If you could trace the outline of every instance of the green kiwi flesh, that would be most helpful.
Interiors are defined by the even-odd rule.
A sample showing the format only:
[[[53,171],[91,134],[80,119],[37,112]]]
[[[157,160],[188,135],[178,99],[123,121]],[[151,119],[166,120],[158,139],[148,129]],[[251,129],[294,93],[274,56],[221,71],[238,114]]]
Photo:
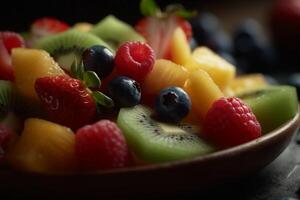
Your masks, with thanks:
[[[250,106],[253,112],[257,118],[261,125],[263,134],[270,132],[294,117],[298,111],[298,100],[297,95],[296,88],[289,86],[272,86],[256,90],[246,93],[239,95],[240,98],[249,106]]]
[[[106,47],[112,49],[110,46],[98,37],[92,34],[72,29],[68,31],[57,34],[43,38],[37,42],[34,46],[34,48],[43,49],[47,51],[59,64],[64,70],[70,71],[70,68],[75,59],[79,63],[81,60],[82,54],[84,50],[92,46],[97,45],[101,45]]]
[[[138,104],[137,106],[129,108],[122,108],[119,113],[117,121],[118,126],[121,128],[130,147],[138,158],[143,161],[149,163],[157,163],[191,158],[210,153],[217,150],[199,137],[199,127],[193,125],[181,124],[166,124],[157,121],[151,117],[152,111],[148,108]]]
[[[12,110],[15,102],[15,94],[12,83],[9,81],[0,80],[0,121],[4,119],[8,112]]]
[[[113,15],[109,15],[103,19],[97,24],[94,27],[90,32],[96,35],[105,41],[109,44],[115,49],[122,43],[128,41],[143,41],[144,43],[145,39],[142,36],[135,31],[133,27],[132,27],[128,24],[118,19],[114,16]]]

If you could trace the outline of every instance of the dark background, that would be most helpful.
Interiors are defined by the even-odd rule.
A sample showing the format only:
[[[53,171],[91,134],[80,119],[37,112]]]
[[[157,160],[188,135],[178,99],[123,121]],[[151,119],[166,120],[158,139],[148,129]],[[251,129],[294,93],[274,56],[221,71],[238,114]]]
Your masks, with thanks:
[[[123,20],[133,24],[141,17],[139,10],[139,0],[119,0],[93,1],[89,0],[81,1],[77,0],[27,1],[14,1],[10,0],[1,5],[0,18],[0,30],[28,31],[31,23],[36,19],[47,16],[57,18],[71,24],[82,21],[86,21],[92,23],[96,23],[108,14],[112,14]],[[187,194],[177,194],[177,196],[173,196],[165,199],[228,199],[263,200],[267,199],[272,200],[280,199],[282,197],[299,197],[300,178],[300,170],[295,170],[294,174],[287,179],[287,176],[295,166],[299,166],[300,147],[294,140],[288,149],[274,162],[255,176],[241,180],[218,187],[215,191],[210,191],[204,194],[195,192]],[[270,9],[275,0],[197,0],[199,1],[191,0],[182,1],[170,0],[156,0],[161,7],[174,2],[182,3],[187,9],[195,9],[200,12],[205,11],[210,11],[219,17],[223,28],[230,33],[241,20],[248,17],[252,17],[258,20],[262,25],[267,35],[271,36],[269,33],[269,15]],[[21,194],[16,193],[5,199],[23,199]],[[279,68],[280,73],[280,77],[283,77],[284,71]]]
[[[94,1],[88,0],[84,1],[80,0],[71,0],[31,1],[33,0],[25,1],[14,1],[10,0],[5,2],[5,7],[3,4],[0,14],[0,30],[26,31],[34,20],[46,16],[51,17],[55,17],[68,23],[73,24],[80,21],[85,21],[95,23],[108,14],[113,14],[122,19],[133,24],[141,17],[139,10],[139,0],[109,0],[101,1],[103,0]],[[233,9],[236,11],[232,15],[248,14],[245,12],[239,12],[245,8],[257,7],[259,12],[251,13],[252,17],[256,17],[263,12],[267,14],[269,6],[275,0],[245,0],[241,1],[237,0],[190,0],[186,1],[182,0],[155,0],[162,8],[171,3],[182,3],[186,8],[198,10],[200,12],[210,10],[216,13],[215,14],[224,17],[224,13]],[[229,16],[225,17],[225,22]],[[240,9],[236,9],[237,5]]]

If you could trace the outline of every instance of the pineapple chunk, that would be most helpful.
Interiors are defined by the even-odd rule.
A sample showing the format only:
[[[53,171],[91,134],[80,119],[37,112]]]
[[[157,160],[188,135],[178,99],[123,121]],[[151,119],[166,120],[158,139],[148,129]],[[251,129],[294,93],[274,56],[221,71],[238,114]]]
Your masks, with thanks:
[[[173,36],[171,40],[171,60],[177,64],[182,65],[183,65],[188,62],[189,59],[190,61],[191,55],[191,50],[185,34],[183,30],[179,27],[174,31],[174,32]]]
[[[84,32],[88,32],[92,30],[93,26],[94,25],[87,22],[79,22],[77,23],[73,26],[74,29]]]
[[[155,63],[153,69],[147,76],[143,83],[142,87],[144,92],[151,96],[155,96],[159,94],[160,90],[161,90],[167,87],[174,86],[183,87],[183,86],[189,75],[189,72],[182,66],[176,64],[168,60],[160,59],[159,59],[155,61]]]
[[[25,126],[23,131],[21,135],[17,141],[15,145],[8,153],[8,160],[12,167],[22,171],[26,171],[49,174],[51,173],[68,172],[76,170],[75,143],[75,137],[72,131],[68,128],[45,120],[34,118],[30,118],[25,121]]]
[[[47,52],[43,50],[17,48],[16,48],[12,50],[12,64],[15,69],[15,85],[18,92],[21,96],[27,99],[32,100],[38,100],[34,87],[35,81],[37,78],[47,76],[64,75],[64,72]]]
[[[236,72],[235,67],[209,49],[205,47],[199,47],[193,51],[191,59],[190,59],[184,64],[189,70],[194,71],[200,69],[201,69],[207,72],[222,91],[226,89],[234,78]]]
[[[265,79],[263,74],[249,74],[245,75],[242,75],[235,78],[231,83],[229,87],[233,92],[235,95],[238,94],[242,93],[247,92],[258,89],[268,86],[268,84],[266,80]]]
[[[212,105],[214,101],[224,96],[217,85],[214,82],[210,76],[203,70],[199,69],[196,71],[194,71],[186,82],[184,86],[184,90],[188,93],[192,102],[192,108],[191,112],[195,115],[199,117],[200,122],[204,119],[205,115]]]

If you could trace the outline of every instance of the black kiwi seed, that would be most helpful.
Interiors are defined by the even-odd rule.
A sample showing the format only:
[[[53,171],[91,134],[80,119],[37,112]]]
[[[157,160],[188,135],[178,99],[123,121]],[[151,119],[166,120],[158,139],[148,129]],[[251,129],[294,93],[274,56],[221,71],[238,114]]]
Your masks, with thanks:
[[[176,160],[189,158],[213,152],[216,148],[212,146],[200,138],[199,131],[200,129],[193,125],[185,124],[169,124],[158,121],[153,117],[153,111],[150,109],[141,105],[139,105],[129,108],[122,108],[119,113],[117,122],[127,140],[130,147],[137,157],[142,160],[152,162],[152,163]]]

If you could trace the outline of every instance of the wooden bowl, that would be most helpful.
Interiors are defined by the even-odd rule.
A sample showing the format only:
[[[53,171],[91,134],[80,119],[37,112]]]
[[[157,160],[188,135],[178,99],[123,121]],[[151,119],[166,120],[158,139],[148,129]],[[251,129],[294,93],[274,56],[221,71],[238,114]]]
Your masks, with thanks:
[[[0,190],[3,191],[22,194],[36,193],[49,195],[54,194],[70,194],[73,196],[88,194],[92,194],[96,196],[117,196],[115,195],[137,196],[141,194],[169,194],[175,191],[183,191],[193,189],[200,191],[210,188],[224,181],[243,177],[261,169],[275,159],[289,144],[294,134],[298,130],[300,123],[299,112],[295,117],[277,129],[255,140],[235,147],[192,159],[173,162],[162,164],[129,168],[96,173],[68,175],[44,175],[11,171],[0,171]]]

